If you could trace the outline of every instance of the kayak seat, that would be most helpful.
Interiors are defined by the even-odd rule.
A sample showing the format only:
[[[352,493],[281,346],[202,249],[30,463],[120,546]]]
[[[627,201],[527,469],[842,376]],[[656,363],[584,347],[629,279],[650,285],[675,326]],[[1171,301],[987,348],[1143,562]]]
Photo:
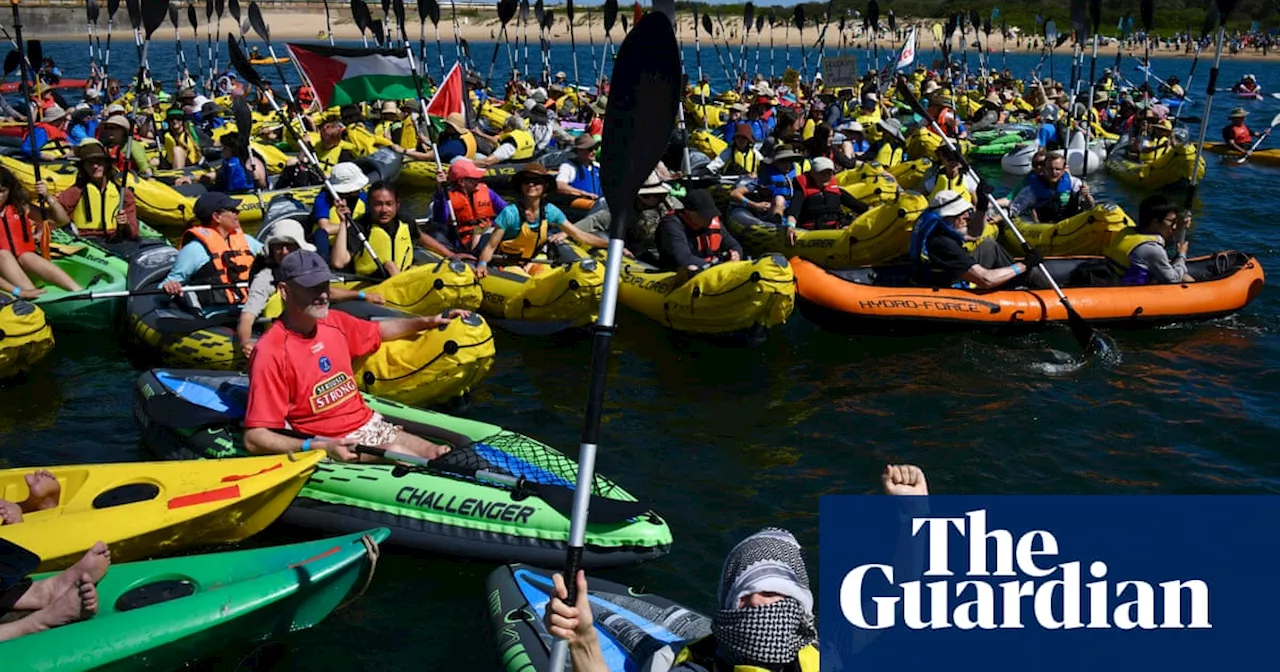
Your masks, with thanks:
[[[166,579],[133,588],[120,596],[115,603],[115,609],[119,612],[125,612],[159,604],[195,594],[196,590],[193,582],[183,579]]]
[[[171,188],[184,196],[193,197],[197,198],[209,191],[203,184],[194,181],[193,183],[184,185],[176,185]]]
[[[152,483],[134,483],[115,487],[101,493],[94,498],[92,505],[94,509],[103,509],[156,499],[160,492],[159,487]]]

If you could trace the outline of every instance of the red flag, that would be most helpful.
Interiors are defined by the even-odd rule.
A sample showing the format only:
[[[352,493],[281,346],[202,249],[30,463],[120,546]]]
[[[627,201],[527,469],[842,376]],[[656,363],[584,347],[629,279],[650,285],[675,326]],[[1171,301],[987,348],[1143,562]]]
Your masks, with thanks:
[[[631,25],[638,25],[641,20],[643,16],[642,6],[638,0],[634,3],[633,24]]]
[[[464,94],[462,72],[459,64],[455,63],[442,84],[437,90],[427,105],[427,114],[442,118],[454,113],[462,114],[464,110]]]

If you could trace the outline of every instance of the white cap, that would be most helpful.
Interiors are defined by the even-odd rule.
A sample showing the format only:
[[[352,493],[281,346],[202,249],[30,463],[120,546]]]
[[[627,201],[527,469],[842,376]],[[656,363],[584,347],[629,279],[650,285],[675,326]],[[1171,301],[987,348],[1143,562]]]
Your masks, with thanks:
[[[271,225],[269,238],[264,242],[267,247],[274,243],[286,242],[290,243],[303,250],[315,252],[316,248],[314,244],[306,241],[303,225],[295,219],[287,218],[276,222]]]
[[[941,190],[929,202],[929,209],[933,210],[941,217],[954,217],[973,210],[974,206],[966,200],[958,193],[952,190]]]
[[[354,162],[343,162],[334,166],[331,172],[330,181],[335,191],[342,195],[356,192],[364,188],[369,182],[368,178]]]
[[[193,100],[192,105],[198,110],[202,109],[205,104],[211,102],[211,99],[203,95],[197,95]]]
[[[829,171],[834,172],[835,167],[833,161],[826,157],[817,157],[811,161],[811,166],[812,172],[820,172]]]
[[[865,132],[864,126],[859,122],[855,120],[843,126],[842,129],[848,132]]]

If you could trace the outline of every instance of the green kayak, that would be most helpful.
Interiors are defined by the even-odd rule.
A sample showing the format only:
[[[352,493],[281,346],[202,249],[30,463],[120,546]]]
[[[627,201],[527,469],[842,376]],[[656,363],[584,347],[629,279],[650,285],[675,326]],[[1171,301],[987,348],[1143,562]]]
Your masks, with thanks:
[[[548,445],[498,426],[411,407],[365,395],[368,405],[407,431],[454,448],[449,454],[433,462],[439,469],[408,471],[388,464],[321,463],[281,520],[338,534],[380,525],[392,528],[392,543],[456,557],[493,561],[554,565],[563,561],[569,525],[568,502],[577,483],[577,464]],[[247,397],[248,377],[232,372],[167,369],[155,369],[140,375],[135,386],[134,409],[146,447],[163,458],[228,457],[243,454],[239,433]],[[668,553],[673,539],[667,522],[622,487],[596,473],[583,561],[585,567],[613,567],[656,559]],[[521,479],[525,485],[512,487],[457,472],[479,469]]]
[[[99,294],[107,292],[121,292],[127,290],[128,257],[138,245],[168,244],[161,233],[140,222],[140,242],[103,244],[83,238],[76,237],[61,229],[51,231],[52,261],[80,285],[83,289],[76,292],[69,292],[55,286],[39,284],[47,292],[33,302],[45,312],[47,321],[57,329],[96,332],[113,328],[122,314],[125,302],[123,297],[94,298]]]
[[[201,659],[225,652],[228,646],[244,647],[316,625],[335,609],[365,573],[373,547],[387,538],[389,530],[381,528],[347,536],[277,547],[113,565],[98,586],[99,612],[91,619],[0,643],[0,659],[7,670],[72,672],[91,669],[130,670],[178,669]]]
[[[1004,141],[974,146],[970,151],[968,155],[970,159],[982,161],[998,161],[1008,154],[1020,148],[1025,145],[1027,141],[1020,139],[1012,141]]]

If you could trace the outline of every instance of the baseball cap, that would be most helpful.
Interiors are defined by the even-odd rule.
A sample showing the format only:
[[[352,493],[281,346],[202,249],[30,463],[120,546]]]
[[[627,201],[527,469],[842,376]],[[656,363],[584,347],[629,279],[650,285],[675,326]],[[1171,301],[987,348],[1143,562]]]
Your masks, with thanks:
[[[312,288],[329,281],[331,277],[330,269],[324,259],[316,252],[300,249],[286,255],[281,262],[276,276],[279,282],[290,281],[305,288]]]
[[[714,219],[720,217],[720,211],[716,205],[713,197],[707,190],[701,189],[688,190],[686,195],[682,200],[686,209],[694,212],[700,216],[708,220]]]
[[[200,196],[196,201],[193,208],[194,215],[201,223],[209,223],[214,213],[223,210],[237,210],[240,202],[221,192],[209,192]]]

